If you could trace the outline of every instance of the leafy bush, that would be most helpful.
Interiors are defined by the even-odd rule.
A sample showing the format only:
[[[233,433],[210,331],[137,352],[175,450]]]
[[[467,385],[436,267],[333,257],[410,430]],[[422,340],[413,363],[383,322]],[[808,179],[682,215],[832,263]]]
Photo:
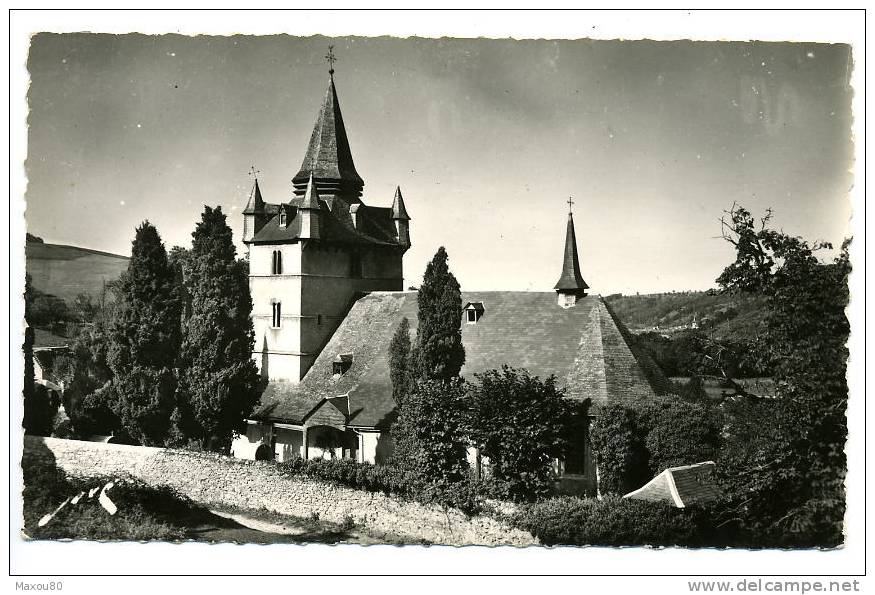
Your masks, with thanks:
[[[529,501],[551,494],[554,484],[551,463],[555,458],[565,458],[574,402],[567,400],[556,386],[556,379],[552,376],[543,381],[525,371],[503,366],[501,371],[495,370],[476,375],[476,383],[471,385],[468,396],[467,434],[472,442],[489,461],[489,467],[493,481],[505,484],[505,496],[516,501]]]
[[[599,471],[599,489],[601,493],[622,495],[641,486],[648,479],[647,464],[647,455],[644,443],[644,434],[641,430],[638,417],[633,409],[617,404],[598,407],[590,433],[593,452]]]
[[[660,399],[649,403],[638,412],[639,426],[646,431],[644,442],[647,453],[648,472],[651,477],[668,468],[716,459],[719,443],[719,427],[715,413],[707,406],[676,399]]]
[[[600,500],[562,497],[522,506],[510,519],[514,526],[530,532],[546,545],[669,546],[697,547],[718,544],[706,542],[716,539],[710,527],[708,511],[699,509],[679,509],[660,503],[610,497]]]
[[[673,396],[666,396],[632,406],[610,405],[598,408],[591,433],[593,449],[599,469],[599,488],[602,493],[622,495],[640,487],[655,475],[667,468],[715,459],[718,451],[720,430],[716,414],[707,406],[682,400]]]
[[[457,508],[468,514],[473,514],[479,511],[477,486],[468,480],[442,483],[423,481],[419,475],[392,464],[375,465],[368,463],[360,463],[350,459],[310,460],[296,458],[280,464],[279,468],[290,475],[299,475],[332,482],[356,489],[395,495],[423,503]]]

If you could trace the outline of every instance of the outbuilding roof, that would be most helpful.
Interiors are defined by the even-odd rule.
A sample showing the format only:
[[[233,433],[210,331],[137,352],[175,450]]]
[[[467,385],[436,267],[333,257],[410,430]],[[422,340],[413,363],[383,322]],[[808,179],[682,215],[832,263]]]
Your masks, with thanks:
[[[718,499],[721,493],[713,477],[713,472],[716,466],[711,460],[690,465],[674,467],[664,470],[639,489],[624,495],[624,498],[667,502],[679,508],[683,508],[690,505],[706,503]]]

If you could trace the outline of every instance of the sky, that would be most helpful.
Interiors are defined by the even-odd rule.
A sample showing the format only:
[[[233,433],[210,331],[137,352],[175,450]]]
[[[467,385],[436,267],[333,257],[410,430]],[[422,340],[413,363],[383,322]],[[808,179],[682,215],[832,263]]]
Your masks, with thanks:
[[[27,66],[30,71],[26,209],[28,231],[49,241],[128,255],[135,227],[146,218],[156,225],[166,244],[187,246],[204,205],[222,205],[238,242],[254,164],[266,202],[288,201],[329,79],[324,58],[330,42],[337,57],[335,81],[356,168],[365,181],[363,201],[372,206],[390,206],[396,184],[401,187],[410,217],[412,247],[404,257],[405,284],[417,286],[428,260],[442,244],[463,290],[552,290],[560,272],[569,199],[571,195],[583,276],[596,294],[705,290],[733,259],[732,247],[720,238],[720,214],[737,202],[758,215],[771,206],[774,226],[794,235],[840,243],[848,233],[853,162],[849,46],[806,43],[501,40],[339,37],[40,34],[33,37]]]

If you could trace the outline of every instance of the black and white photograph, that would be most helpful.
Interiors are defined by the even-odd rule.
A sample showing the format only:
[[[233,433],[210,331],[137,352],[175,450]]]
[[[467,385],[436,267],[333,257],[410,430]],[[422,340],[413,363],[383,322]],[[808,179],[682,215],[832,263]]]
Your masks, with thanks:
[[[322,27],[335,12],[307,12],[309,28],[294,29],[299,13],[241,13],[237,33],[182,30],[168,11],[161,32],[126,21],[126,27],[28,28],[19,65],[24,86],[9,115],[27,136],[13,138],[10,223],[10,476],[10,549],[59,546],[53,557],[86,550],[90,559],[127,543],[126,557],[164,543],[179,564],[206,544],[230,556],[422,555],[470,550],[580,560],[559,573],[596,573],[586,555],[615,556],[609,573],[625,575],[623,556],[648,555],[648,569],[706,553],[712,570],[732,555],[854,555],[863,540],[863,324],[862,309],[864,263],[860,45],[857,37],[716,37],[604,36],[585,11],[534,16],[580,23],[577,35],[425,35]],[[276,32],[248,32],[248,21],[277,18]],[[251,568],[240,562],[208,572],[246,575]],[[207,22],[219,12],[204,11],[186,18]],[[175,567],[127,571],[174,575]],[[437,566],[423,573],[479,572]]]

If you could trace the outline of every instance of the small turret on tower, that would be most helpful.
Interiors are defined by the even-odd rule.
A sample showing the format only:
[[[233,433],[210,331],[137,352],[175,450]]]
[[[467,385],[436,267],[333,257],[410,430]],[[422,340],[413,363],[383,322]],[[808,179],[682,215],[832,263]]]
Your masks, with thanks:
[[[318,239],[320,236],[320,210],[318,189],[311,172],[308,180],[305,193],[302,202],[298,208],[298,215],[300,218],[300,232],[298,237],[301,239]]]
[[[405,249],[411,246],[409,234],[409,224],[410,218],[406,210],[402,194],[401,195],[400,186],[397,185],[392,206],[392,218],[395,224],[396,232],[396,236],[399,242]]]
[[[242,238],[244,242],[249,242],[254,236],[264,225],[268,218],[264,201],[259,186],[257,177],[256,177],[246,205],[243,211],[244,221],[244,228]]]
[[[586,291],[589,287],[582,277],[580,270],[573,217],[570,207],[574,202],[569,198],[569,210],[561,275],[554,288],[557,292],[559,305],[566,308],[574,306],[579,298],[586,296]]]

